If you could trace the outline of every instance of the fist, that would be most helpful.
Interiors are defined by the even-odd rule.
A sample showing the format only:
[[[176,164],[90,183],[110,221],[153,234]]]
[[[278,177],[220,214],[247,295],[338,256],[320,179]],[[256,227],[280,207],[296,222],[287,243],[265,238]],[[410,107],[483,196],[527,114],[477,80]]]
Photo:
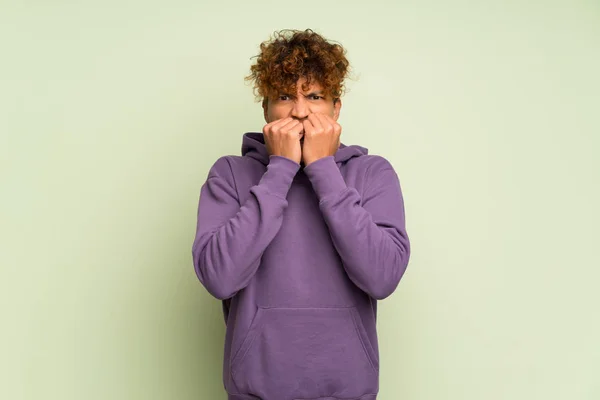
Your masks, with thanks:
[[[289,117],[270,122],[263,127],[263,131],[266,147],[269,155],[273,155],[282,156],[292,160],[300,165],[302,158],[302,150],[300,141],[304,128],[303,124],[294,118]]]
[[[331,116],[319,113],[312,113],[303,121],[304,133],[304,142],[302,150],[302,158],[306,166],[319,159],[329,156],[333,156],[337,151],[340,145],[341,127]]]

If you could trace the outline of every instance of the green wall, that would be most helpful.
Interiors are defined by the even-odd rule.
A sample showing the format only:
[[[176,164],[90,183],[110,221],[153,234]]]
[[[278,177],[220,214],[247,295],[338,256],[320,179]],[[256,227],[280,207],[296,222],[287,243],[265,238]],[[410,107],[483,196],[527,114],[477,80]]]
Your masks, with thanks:
[[[298,2],[240,1],[0,1],[0,312],[0,399],[140,399],[223,399],[221,367],[224,327],[220,304],[206,293],[193,273],[191,253],[199,191],[211,164],[223,154],[239,154],[242,133],[263,128],[262,112],[244,78],[260,43],[274,30],[311,28],[344,44],[354,69],[341,114],[344,144],[359,144],[391,160],[400,177],[406,202],[407,226],[413,247],[410,265],[395,295],[380,303],[381,400],[600,399],[600,315],[598,235],[600,192],[600,3],[596,1],[428,1]]]

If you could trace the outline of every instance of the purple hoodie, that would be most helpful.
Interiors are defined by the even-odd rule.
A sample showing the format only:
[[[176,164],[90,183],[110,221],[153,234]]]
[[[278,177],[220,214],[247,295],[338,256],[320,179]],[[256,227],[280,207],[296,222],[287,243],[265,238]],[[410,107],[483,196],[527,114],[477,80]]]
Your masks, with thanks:
[[[379,386],[379,356],[376,326],[377,301],[386,298],[396,289],[409,261],[410,246],[405,227],[404,205],[399,180],[391,164],[382,157],[368,154],[366,147],[341,145],[335,155],[320,159],[304,167],[285,157],[268,155],[262,133],[251,133],[243,135],[242,156],[225,156],[215,161],[201,190],[198,210],[197,231],[192,249],[194,268],[199,279],[208,292],[222,301],[226,327],[223,373],[224,385],[230,400],[375,400]]]

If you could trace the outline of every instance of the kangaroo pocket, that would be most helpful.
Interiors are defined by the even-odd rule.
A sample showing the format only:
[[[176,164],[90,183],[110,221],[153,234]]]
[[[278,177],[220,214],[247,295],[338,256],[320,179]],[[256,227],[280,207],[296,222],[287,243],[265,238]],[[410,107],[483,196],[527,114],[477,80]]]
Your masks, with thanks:
[[[352,306],[346,308],[259,308],[247,334],[241,346],[235,354],[231,362],[232,377],[240,393],[251,394],[267,399],[314,399],[319,397],[351,399],[378,392],[378,359],[369,341],[358,313]]]

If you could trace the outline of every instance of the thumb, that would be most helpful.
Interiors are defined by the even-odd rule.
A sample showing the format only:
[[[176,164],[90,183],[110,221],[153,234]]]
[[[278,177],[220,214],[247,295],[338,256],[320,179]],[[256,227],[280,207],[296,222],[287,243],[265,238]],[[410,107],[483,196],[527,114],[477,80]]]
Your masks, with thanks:
[[[302,121],[302,122],[304,129],[305,134],[310,133],[312,133],[313,129],[313,125],[311,123],[308,119],[306,119]]]

